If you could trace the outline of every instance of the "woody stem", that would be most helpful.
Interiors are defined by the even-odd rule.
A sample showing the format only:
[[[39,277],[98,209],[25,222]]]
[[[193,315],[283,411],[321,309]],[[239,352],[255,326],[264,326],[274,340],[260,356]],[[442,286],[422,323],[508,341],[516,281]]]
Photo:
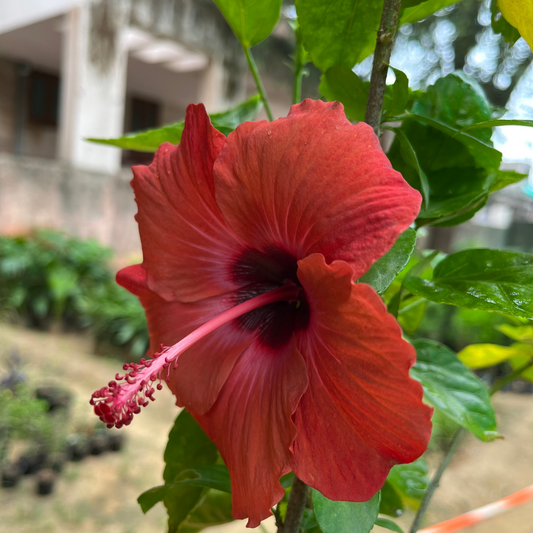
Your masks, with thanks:
[[[456,432],[451,442],[448,450],[431,481],[427,488],[421,503],[411,527],[409,533],[417,533],[423,518],[436,489],[438,488],[442,475],[450,463],[457,449],[464,431],[464,428],[459,428]],[[521,375],[525,371],[533,367],[533,359],[522,366],[516,369],[492,385],[489,390],[489,395],[491,396],[500,390],[509,383]]]
[[[308,496],[308,486],[295,476],[289,500],[284,524],[279,533],[299,533],[301,529],[301,524]]]
[[[395,35],[398,22],[401,4],[401,0],[385,0],[379,30],[378,30],[369,90],[365,118],[365,122],[372,126],[377,136],[379,136],[381,119],[386,83],[386,79]]]

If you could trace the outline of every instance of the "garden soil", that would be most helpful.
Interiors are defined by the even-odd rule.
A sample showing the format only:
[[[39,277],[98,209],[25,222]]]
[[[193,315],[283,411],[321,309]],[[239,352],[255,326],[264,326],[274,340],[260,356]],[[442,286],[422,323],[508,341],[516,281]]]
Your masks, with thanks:
[[[128,438],[123,452],[91,456],[79,463],[68,463],[52,495],[44,497],[35,495],[35,476],[25,477],[16,489],[0,489],[0,533],[163,533],[165,529],[165,513],[161,503],[144,516],[135,500],[142,491],[161,483],[162,456],[168,434],[177,412],[169,392],[164,390],[157,394],[157,398],[128,428],[121,430]],[[533,483],[533,396],[501,392],[494,400],[498,416],[500,433],[505,438],[488,444],[467,437],[445,475],[430,508],[425,525],[430,525],[487,504]],[[74,393],[75,399],[72,411],[72,430],[80,430],[96,422],[88,402],[92,392],[106,384],[120,368],[121,363],[115,359],[92,355],[92,339],[79,335],[39,332],[0,323],[0,359],[6,357],[11,349],[16,348],[22,357],[25,372],[33,384],[53,384],[66,386]],[[533,533],[533,502],[467,530],[472,533]],[[244,521],[204,531],[208,533],[245,533]],[[413,516],[408,513],[399,520],[406,529]],[[275,532],[275,527],[271,519],[262,526],[269,532]],[[438,456],[434,453],[428,458],[433,467],[438,463]],[[375,528],[375,533],[384,532],[381,528]]]

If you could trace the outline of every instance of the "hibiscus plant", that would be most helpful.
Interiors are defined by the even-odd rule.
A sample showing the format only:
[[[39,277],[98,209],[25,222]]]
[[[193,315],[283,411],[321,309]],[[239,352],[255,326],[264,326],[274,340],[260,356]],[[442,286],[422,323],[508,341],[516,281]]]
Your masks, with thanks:
[[[194,531],[236,519],[247,519],[252,528],[273,514],[280,532],[368,533],[376,524],[394,531],[402,531],[394,520],[406,506],[419,510],[410,532],[415,532],[463,430],[488,443],[498,436],[490,395],[492,391],[467,367],[494,363],[494,349],[473,348],[461,359],[445,345],[420,338],[410,341],[429,301],[497,313],[524,321],[533,319],[533,255],[477,248],[448,255],[415,247],[422,228],[459,225],[473,217],[493,193],[524,178],[522,174],[500,169],[502,156],[491,141],[494,126],[513,124],[532,127],[533,121],[499,120],[478,84],[460,71],[445,76],[423,91],[411,91],[406,74],[389,66],[396,28],[428,16],[458,0],[385,0],[329,2],[322,0],[296,0],[293,106],[286,117],[275,120],[250,49],[269,36],[280,18],[282,0],[214,0],[243,47],[259,94],[229,111],[209,116],[202,104],[189,106],[184,122],[118,139],[96,140],[124,148],[156,152],[152,165],[132,168],[144,262],[119,271],[116,281],[140,299],[148,320],[150,344],[147,358],[124,366],[124,373],[93,394],[94,412],[110,427],[128,425],[166,383],[182,408],[171,431],[165,453],[164,484],[144,492],[138,499],[144,512],[162,501],[168,512],[168,531]],[[431,436],[434,410],[460,427],[443,462],[429,485],[423,455]],[[308,61],[321,70],[320,101],[301,100],[301,81]],[[520,359],[504,383],[532,370],[533,352],[520,337]],[[517,24],[513,0],[504,0],[497,18],[502,31]],[[352,67],[374,53],[370,84],[361,81]],[[393,140],[385,155],[379,140],[385,129]],[[263,105],[269,121],[252,121]],[[386,86],[387,74],[394,72],[396,82]]]

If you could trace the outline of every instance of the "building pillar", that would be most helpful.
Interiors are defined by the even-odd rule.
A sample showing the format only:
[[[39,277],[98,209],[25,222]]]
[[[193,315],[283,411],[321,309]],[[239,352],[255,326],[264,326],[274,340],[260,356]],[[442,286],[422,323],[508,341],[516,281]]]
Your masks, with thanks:
[[[128,23],[129,15],[129,4],[127,0],[97,0],[88,2],[73,9],[65,15],[66,22],[63,34],[59,130],[58,157],[77,168],[114,174],[120,169],[121,153],[118,149],[87,142],[86,138],[112,138],[122,135],[125,99],[127,62],[127,51],[122,44],[121,33]]]

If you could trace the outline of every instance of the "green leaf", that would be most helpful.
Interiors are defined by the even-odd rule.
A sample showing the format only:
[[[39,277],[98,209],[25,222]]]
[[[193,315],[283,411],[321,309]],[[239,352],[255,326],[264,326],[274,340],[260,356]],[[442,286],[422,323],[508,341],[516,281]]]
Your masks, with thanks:
[[[394,280],[396,276],[405,266],[408,262],[413,252],[416,241],[416,231],[411,228],[409,228],[401,234],[389,252],[388,252],[372,265],[370,269],[359,279],[359,282],[369,284],[379,293],[383,293],[390,285]]]
[[[387,479],[381,490],[381,495],[379,509],[379,513],[394,517],[398,517],[403,513],[404,505],[400,496],[390,482]]]
[[[379,491],[370,501],[359,503],[335,501],[331,501],[316,490],[312,489],[313,506],[316,519],[323,533],[369,533],[373,527],[378,516],[380,496]]]
[[[367,102],[368,87],[364,83],[350,68],[343,66],[332,66],[321,78],[321,82],[319,88],[319,92],[330,101],[339,101],[344,105],[346,116],[352,121],[364,121]]]
[[[378,518],[375,523],[375,525],[393,531],[397,533],[404,533],[400,526],[391,520],[382,518]]]
[[[426,280],[411,276],[406,277],[403,282],[405,287],[414,294],[434,302],[472,309],[476,309],[501,313],[507,315],[529,318],[533,318],[533,299],[531,298],[533,282],[533,255],[520,253],[485,249],[473,249],[452,254],[439,263],[435,269],[432,280]]]
[[[525,352],[519,355],[516,355],[510,358],[509,361],[514,371],[522,368],[531,363],[533,355],[533,351],[531,351],[531,347],[529,345],[528,347],[526,347],[530,349],[529,353]],[[521,377],[529,381],[533,382],[533,367],[529,367],[520,374]]]
[[[461,132],[477,129],[483,129],[496,127],[507,126],[516,126],[533,127],[533,120],[522,120],[500,119],[494,119],[470,125],[462,128]]]
[[[508,337],[516,341],[527,343],[533,343],[533,325],[513,326],[509,324],[502,324],[498,326],[497,325],[497,329]]]
[[[229,134],[241,124],[245,122],[254,120],[257,115],[261,110],[263,105],[260,95],[256,94],[247,100],[223,112],[210,114],[210,116],[213,126],[218,130],[225,135]]]
[[[503,36],[505,42],[513,45],[520,37],[520,32],[514,27],[502,16],[497,0],[491,0],[491,25],[494,32]]]
[[[491,143],[466,132],[463,132],[457,128],[435,119],[414,113],[407,116],[411,117],[436,129],[453,139],[455,139],[465,146],[473,158],[476,164],[480,168],[484,168],[490,170],[494,170],[498,168],[502,160],[502,156],[500,152],[492,147]],[[485,129],[480,131],[487,131]]]
[[[403,122],[389,151],[388,155],[395,169],[402,173],[407,182],[423,194],[425,201],[418,219],[418,225],[430,224],[447,226],[459,224],[472,217],[486,202],[490,193],[507,184],[515,177],[498,175],[502,154],[493,148],[491,140],[492,130],[488,128],[475,129],[470,132],[463,129],[471,126],[491,120],[492,109],[479,85],[462,73],[454,73],[440,79],[423,94],[413,105],[411,113],[403,117]]]
[[[202,466],[215,464],[218,458],[218,450],[193,417],[184,409],[178,416],[170,433],[167,445],[164,454],[165,467],[163,477],[166,485],[171,484],[181,472]],[[183,485],[176,485],[164,496],[164,503],[169,515],[168,521],[169,533],[173,533],[177,531],[183,521],[198,503],[204,491],[202,487]]]
[[[490,367],[501,363],[514,357],[526,356],[527,359],[533,356],[533,346],[525,345],[502,346],[491,344],[473,344],[466,347],[458,353],[459,359],[468,367],[476,369]]]
[[[420,186],[418,190],[421,192],[424,202],[425,210],[429,210],[430,194],[430,188],[428,179],[419,162],[415,151],[404,131],[400,128],[391,128],[396,134],[401,147],[401,153],[404,160],[409,166],[415,170],[418,175]]]
[[[411,508],[417,510],[429,483],[428,471],[428,467],[425,459],[421,457],[412,463],[395,465],[390,472],[387,480],[400,496],[405,504]]]
[[[422,384],[425,398],[430,404],[439,409],[451,419],[484,441],[490,441],[497,437],[495,416],[486,387],[477,376],[471,373],[468,369],[449,348],[437,342],[421,339],[413,342],[417,352],[417,362],[411,369],[411,376]]]
[[[374,49],[383,6],[383,0],[367,0],[363,3],[359,0],[341,0],[333,4],[319,0],[296,0],[295,4],[297,10],[304,46],[314,64],[324,72],[336,65],[344,66],[350,69],[356,64],[372,53]]]
[[[114,146],[124,149],[152,153],[156,152],[160,145],[166,142],[176,145],[180,142],[184,126],[184,121],[156,129],[130,134],[119,138],[107,139],[88,138],[87,141],[102,144]],[[253,120],[257,114],[261,110],[262,104],[258,94],[248,100],[224,112],[212,114],[210,116],[213,126],[224,134],[227,135],[243,122]]]
[[[405,110],[409,100],[409,83],[406,74],[402,71],[393,67],[389,67],[394,71],[396,78],[392,88],[392,95],[390,103],[387,107],[386,111],[387,115],[395,115],[403,113]]]
[[[152,153],[156,152],[160,145],[166,142],[176,145],[181,141],[181,137],[184,125],[184,121],[156,129],[131,134],[118,138],[98,139],[100,138],[88,138],[85,140],[95,143],[113,146],[127,150],[132,150],[140,152],[148,152]]]
[[[401,25],[416,22],[425,18],[442,9],[458,2],[460,0],[428,0],[421,2],[411,2],[416,5],[412,7],[407,7],[401,11],[399,25]],[[405,6],[405,1],[402,1],[402,6]]]
[[[526,178],[527,178],[527,174],[522,174],[515,171],[505,170],[497,170],[491,174],[492,182],[491,181],[490,192],[491,194],[508,186],[519,182]]]
[[[282,2],[282,0],[214,0],[219,9],[222,13],[243,47],[248,48],[258,44],[269,36],[279,20]]]
[[[200,466],[181,472],[174,480],[173,484],[178,484],[187,485],[210,488],[219,490],[219,491],[231,493],[231,484],[229,472],[225,465],[219,465],[210,465]]]
[[[425,315],[426,308],[428,303],[426,299],[417,297],[412,295],[409,295],[401,301],[398,316],[398,321],[407,335],[408,334],[414,334],[418,329]]]
[[[179,531],[181,533],[195,533],[203,529],[234,521],[232,514],[232,504],[231,495],[227,493],[214,490],[209,490],[203,497],[198,504],[181,524]]]

